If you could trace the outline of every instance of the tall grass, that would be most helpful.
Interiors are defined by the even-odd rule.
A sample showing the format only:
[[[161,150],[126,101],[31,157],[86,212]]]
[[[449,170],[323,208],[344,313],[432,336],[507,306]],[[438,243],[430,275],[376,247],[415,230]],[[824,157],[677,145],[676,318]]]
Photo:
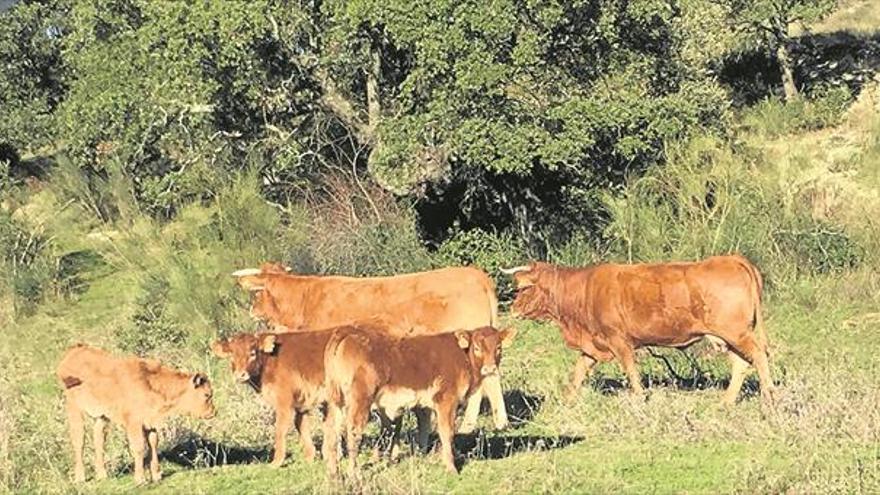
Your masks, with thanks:
[[[773,284],[789,284],[799,276],[842,271],[857,268],[864,260],[870,245],[861,245],[857,225],[835,225],[811,216],[806,204],[786,200],[786,193],[762,171],[770,166],[758,157],[745,161],[749,153],[737,153],[726,143],[716,138],[705,137],[669,151],[669,162],[630,182],[621,195],[607,195],[605,202],[611,214],[605,233],[611,241],[612,251],[625,261],[694,260],[717,254],[739,252],[755,261]]]

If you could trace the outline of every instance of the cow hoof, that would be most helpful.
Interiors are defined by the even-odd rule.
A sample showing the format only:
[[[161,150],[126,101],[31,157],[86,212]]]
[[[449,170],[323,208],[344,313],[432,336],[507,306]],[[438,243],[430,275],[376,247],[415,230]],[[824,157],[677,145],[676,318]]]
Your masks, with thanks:
[[[153,482],[157,482],[161,481],[162,477],[162,476],[161,472],[157,472],[152,474],[152,478]]]
[[[276,468],[280,468],[283,464],[284,460],[282,459],[278,460],[278,459],[274,460],[270,463],[270,465],[271,467]]]
[[[506,430],[509,426],[509,421],[505,420],[503,421],[499,421],[495,423],[495,427],[496,431]]]
[[[99,470],[97,471],[96,472],[96,480],[104,480],[108,478],[108,474],[106,470]]]
[[[76,473],[74,476],[74,482],[77,483],[84,483],[86,479],[85,478],[85,474],[83,473]]]

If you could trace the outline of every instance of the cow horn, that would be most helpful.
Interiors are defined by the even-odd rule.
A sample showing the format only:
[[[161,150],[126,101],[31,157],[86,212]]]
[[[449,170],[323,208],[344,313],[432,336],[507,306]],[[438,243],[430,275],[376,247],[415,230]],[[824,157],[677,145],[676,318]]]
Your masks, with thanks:
[[[527,265],[520,265],[522,266],[518,266],[511,268],[506,268],[508,269],[502,268],[500,270],[501,272],[508,275],[512,275],[518,272],[523,271],[527,271],[531,268]]]
[[[239,277],[258,275],[262,273],[261,270],[252,268],[248,268],[242,269],[236,271],[232,273],[232,276]]]

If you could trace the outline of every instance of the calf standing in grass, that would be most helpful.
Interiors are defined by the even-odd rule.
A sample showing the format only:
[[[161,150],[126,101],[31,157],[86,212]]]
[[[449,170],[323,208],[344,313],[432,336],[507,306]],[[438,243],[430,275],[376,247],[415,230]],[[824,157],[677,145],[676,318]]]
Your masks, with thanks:
[[[513,329],[497,331],[490,326],[473,330],[398,339],[366,328],[348,327],[336,331],[327,346],[325,354],[328,413],[324,453],[330,473],[337,472],[338,440],[344,422],[347,427],[347,442],[350,461],[354,469],[363,430],[368,420],[371,406],[375,404],[381,415],[393,420],[406,408],[425,407],[435,411],[443,461],[449,472],[456,472],[453,453],[454,424],[456,408],[479,388],[484,378],[497,374],[502,348],[510,343],[515,334]]]
[[[237,381],[249,384],[275,410],[275,439],[272,465],[278,467],[283,463],[286,453],[286,436],[292,417],[303,447],[306,460],[312,460],[316,452],[311,433],[311,416],[324,400],[324,349],[333,331],[319,331],[281,334],[262,333],[256,334],[238,334],[228,339],[220,340],[212,344],[212,349],[216,356],[231,360],[233,375]]]
[[[145,443],[149,442],[151,456],[150,469],[153,481],[161,479],[158,458],[158,427],[165,418],[177,414],[185,414],[208,419],[214,416],[215,410],[212,401],[212,388],[204,373],[186,373],[163,366],[156,360],[114,356],[100,349],[79,344],[67,350],[58,366],[57,375],[63,387],[71,440],[74,451],[74,477],[76,482],[86,481],[83,460],[83,412],[95,418],[94,433],[96,477],[101,480],[107,477],[104,461],[104,443],[108,421],[121,425],[126,431],[131,452],[134,458],[134,476],[137,484],[145,483],[144,465]]]

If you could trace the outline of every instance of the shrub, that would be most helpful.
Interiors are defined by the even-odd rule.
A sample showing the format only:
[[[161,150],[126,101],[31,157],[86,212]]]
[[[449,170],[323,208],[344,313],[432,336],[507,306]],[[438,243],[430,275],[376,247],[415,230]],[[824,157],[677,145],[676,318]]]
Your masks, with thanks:
[[[418,234],[416,218],[411,207],[397,202],[390,194],[371,184],[349,176],[330,176],[325,178],[323,194],[309,203],[307,207],[310,219],[309,230],[311,234],[306,247],[301,241],[291,246],[291,254],[295,256],[291,264],[296,267],[311,264],[316,272],[349,275],[391,275],[423,270],[431,267],[432,261]]]
[[[841,120],[853,97],[849,89],[844,86],[831,86],[823,85],[815,88],[803,98],[788,102],[784,102],[777,97],[768,98],[744,110],[741,116],[742,126],[749,131],[767,137],[776,137],[800,131],[808,131],[821,129],[838,124]]]
[[[116,333],[116,342],[120,349],[140,355],[144,355],[161,347],[178,345],[183,343],[186,336],[181,327],[168,316],[167,312],[168,298],[170,290],[170,282],[163,276],[152,272],[146,276],[141,285],[141,293],[136,302],[136,309],[131,318],[130,324],[120,327]]]
[[[55,273],[55,261],[51,252],[51,238],[38,229],[34,229],[14,219],[4,210],[0,210],[0,263],[6,287],[12,292],[16,314],[30,314],[42,300],[51,287]]]
[[[857,267],[861,262],[864,256],[864,250],[839,227],[819,222],[808,222],[803,228],[794,230],[781,230],[776,232],[775,239],[780,245],[784,246],[784,250],[793,254],[799,272],[810,274],[840,272]]]
[[[526,248],[522,239],[507,232],[497,233],[487,232],[479,229],[458,232],[441,244],[437,251],[436,257],[440,265],[474,265],[486,271],[494,279],[500,300],[507,300],[513,295],[512,278],[501,273],[500,268],[508,267],[528,261]]]

